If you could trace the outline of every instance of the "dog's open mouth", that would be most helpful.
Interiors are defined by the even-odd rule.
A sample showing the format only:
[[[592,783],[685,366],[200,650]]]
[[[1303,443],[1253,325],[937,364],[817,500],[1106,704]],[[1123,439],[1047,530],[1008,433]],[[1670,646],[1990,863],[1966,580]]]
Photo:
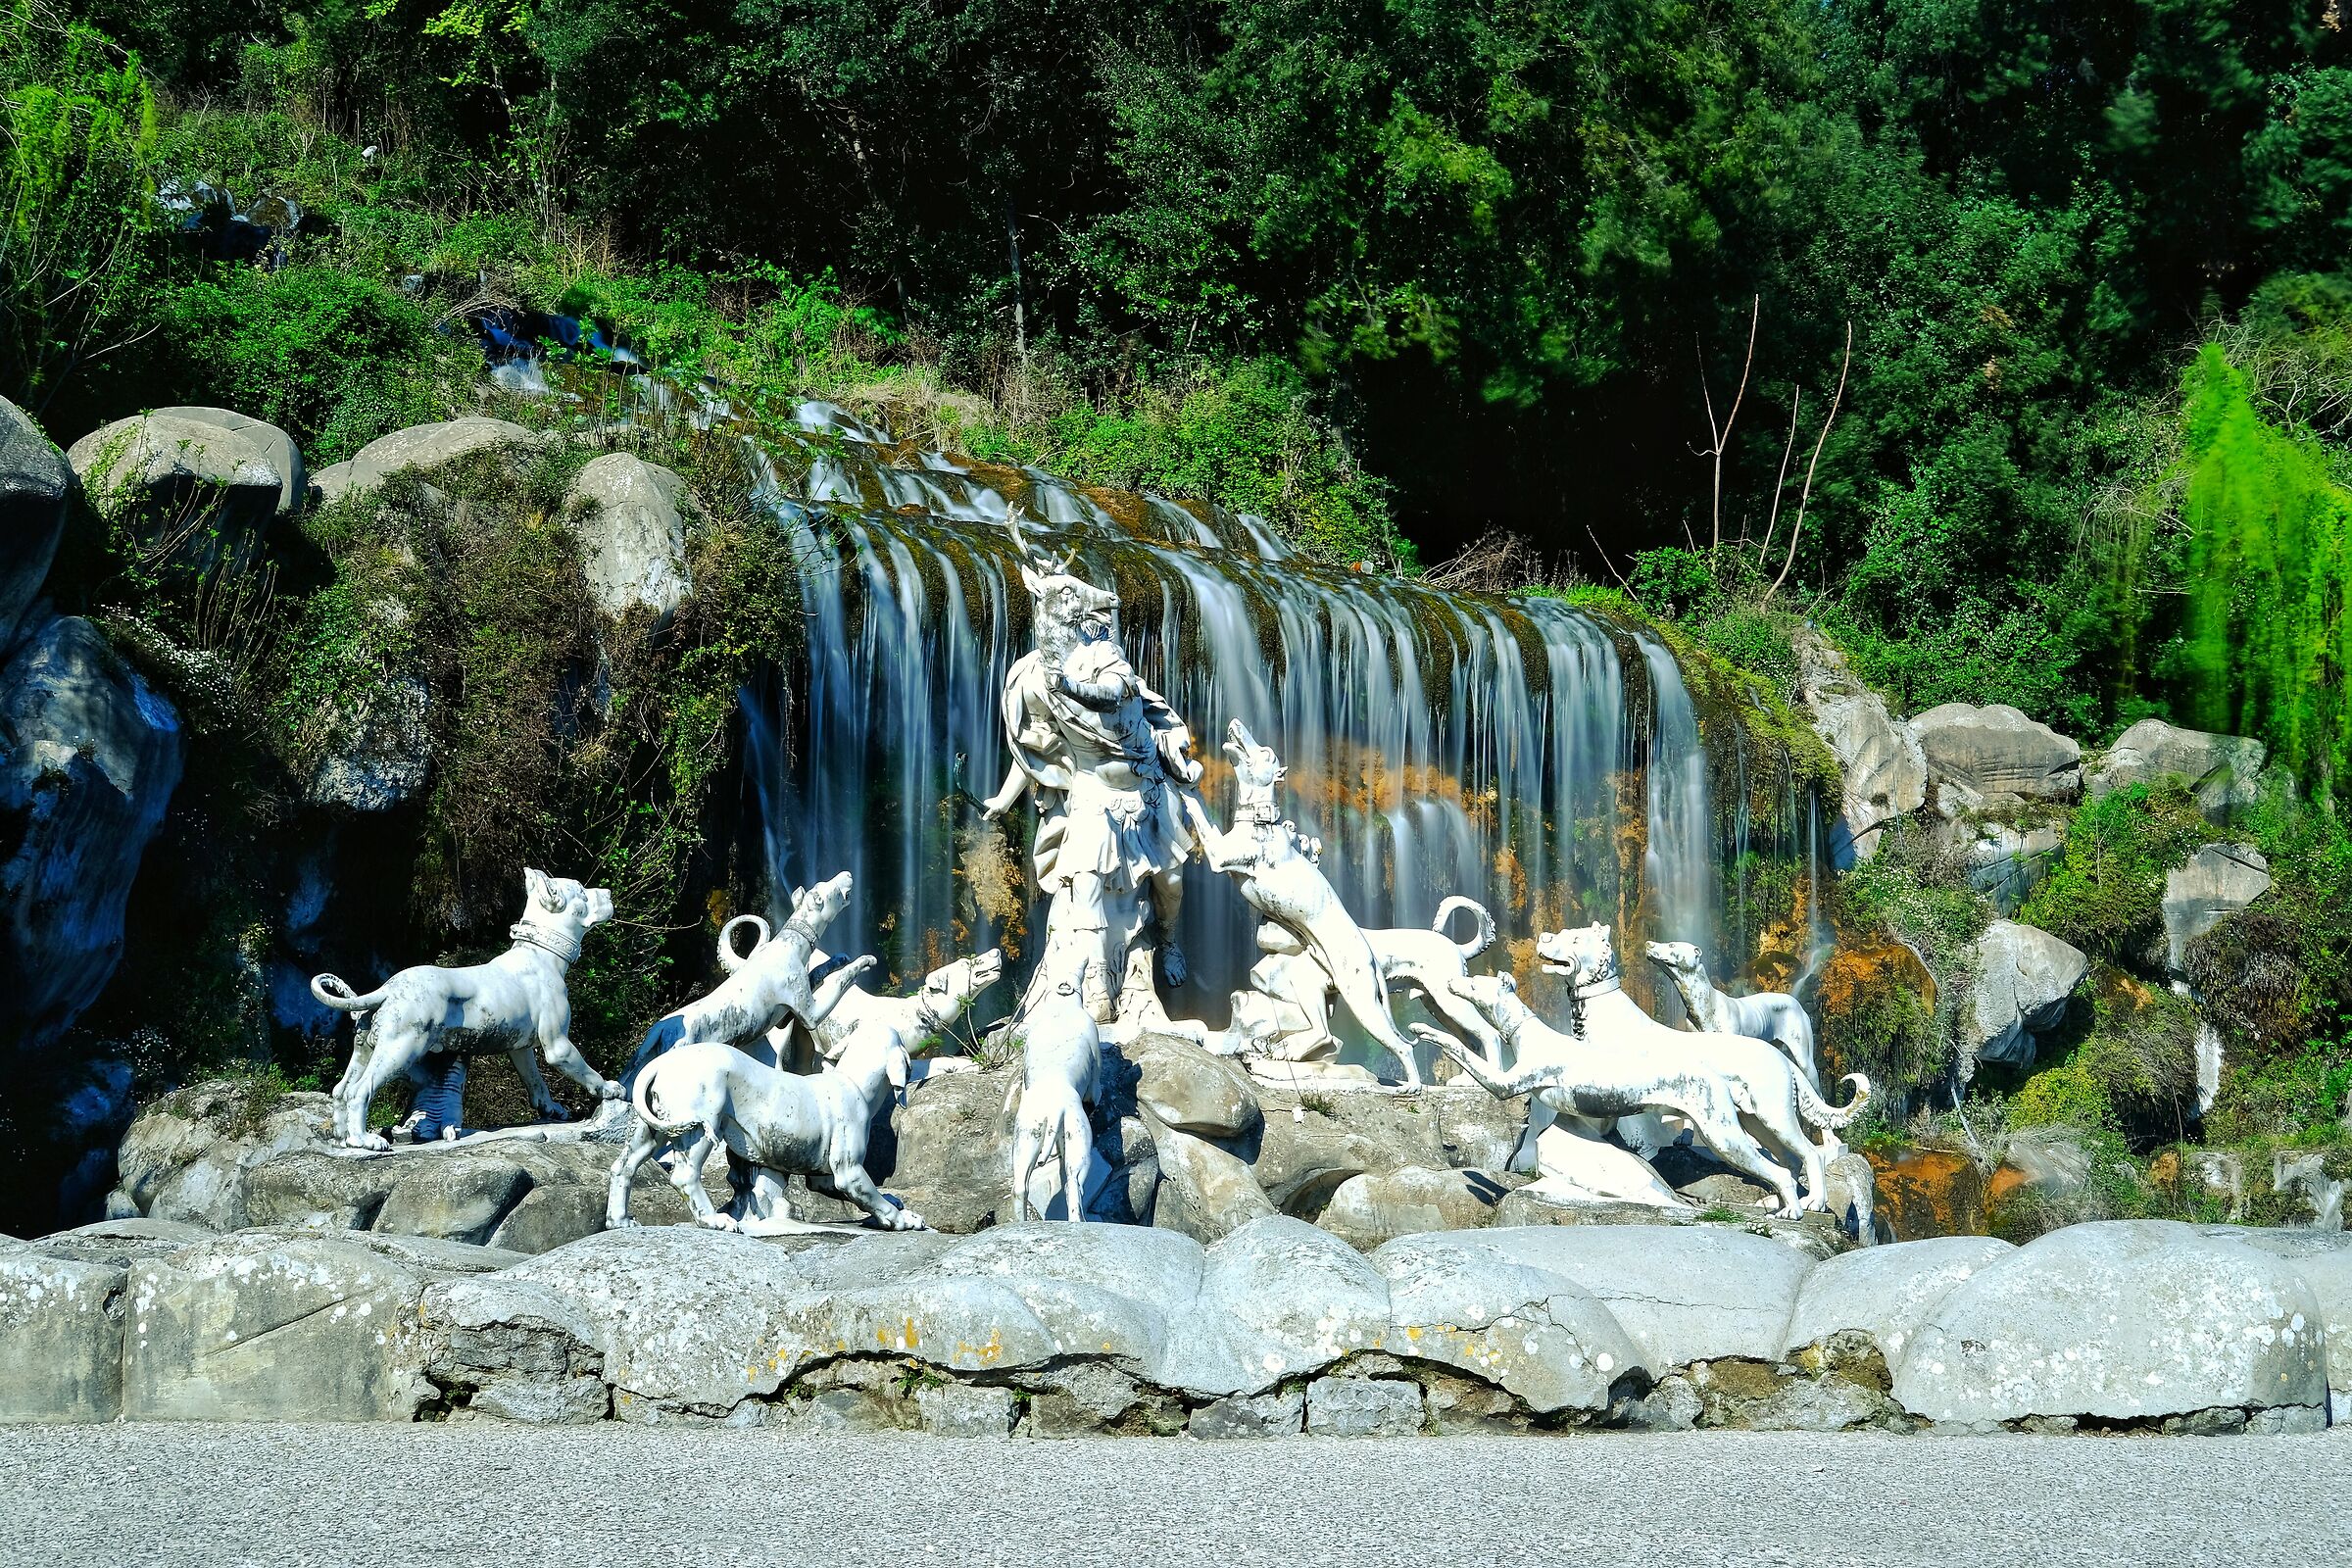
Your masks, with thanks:
[[[1546,961],[1540,965],[1542,972],[1573,980],[1579,977],[1580,970],[1569,965]]]

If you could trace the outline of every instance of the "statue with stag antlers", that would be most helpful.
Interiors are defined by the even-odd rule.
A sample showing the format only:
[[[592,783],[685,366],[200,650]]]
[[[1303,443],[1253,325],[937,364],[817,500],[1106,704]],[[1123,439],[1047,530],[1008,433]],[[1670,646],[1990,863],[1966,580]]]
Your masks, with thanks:
[[[1184,802],[1202,771],[1188,756],[1192,732],[1166,701],[1142,681],[1119,643],[1116,627],[1117,594],[1073,574],[1074,551],[1058,564],[1031,551],[1017,508],[1007,519],[1032,604],[1035,647],[1008,670],[1001,710],[1012,760],[1002,788],[983,808],[989,820],[1001,818],[1027,791],[1036,793],[1040,817],[1032,853],[1033,870],[1050,903],[1042,960],[1013,1019],[1015,1026],[1061,981],[1081,985],[1085,1008],[1099,1023],[1164,1021],[1152,971],[1171,986],[1183,983],[1186,964],[1174,939],[1184,865],[1195,846]]]

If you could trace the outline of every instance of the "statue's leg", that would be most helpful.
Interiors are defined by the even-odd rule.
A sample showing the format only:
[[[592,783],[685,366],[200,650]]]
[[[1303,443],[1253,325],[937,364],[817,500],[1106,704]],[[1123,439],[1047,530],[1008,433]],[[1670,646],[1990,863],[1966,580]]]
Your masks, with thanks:
[[[535,1054],[528,1045],[524,1044],[512,1049],[508,1054],[523,1084],[530,1103],[536,1113],[549,1122],[568,1119],[568,1112],[552,1094],[539,1067]]]
[[[547,1062],[598,1098],[612,1100],[622,1098],[624,1090],[618,1082],[606,1078],[587,1062],[565,1032],[544,1042],[544,1054]]]
[[[614,1164],[610,1182],[606,1219],[606,1229],[627,1228],[636,1224],[629,1216],[629,1200],[633,1181],[638,1170],[662,1148],[665,1139],[653,1127],[640,1119],[636,1125],[626,1148]]]
[[[1170,866],[1152,875],[1148,882],[1156,936],[1157,960],[1161,979],[1172,989],[1184,985],[1189,975],[1189,964],[1177,939],[1178,923],[1183,898],[1183,870],[1180,864]]]
[[[415,1049],[404,1049],[406,1037],[377,1038],[364,1064],[354,1060],[355,1077],[347,1074],[348,1091],[343,1098],[343,1108],[347,1119],[344,1140],[346,1146],[381,1152],[390,1148],[389,1140],[368,1128],[368,1113],[374,1094],[397,1072],[404,1072],[409,1064],[422,1054],[422,1041],[417,1042]]]
[[[1085,1217],[1085,1186],[1091,1163],[1093,1142],[1092,1128],[1083,1104],[1072,1104],[1063,1111],[1060,1149],[1067,1220],[1081,1223]]]

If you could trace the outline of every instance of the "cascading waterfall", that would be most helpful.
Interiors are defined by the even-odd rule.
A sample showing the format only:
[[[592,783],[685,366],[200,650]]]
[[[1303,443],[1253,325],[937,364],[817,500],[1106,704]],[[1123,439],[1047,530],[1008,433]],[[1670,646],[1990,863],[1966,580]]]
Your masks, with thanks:
[[[1425,925],[1443,897],[1465,893],[1493,908],[1508,942],[1562,923],[1622,918],[1640,904],[1646,932],[1717,946],[1717,852],[1700,726],[1674,657],[1648,633],[1627,633],[1549,596],[1470,596],[1314,565],[1289,556],[1262,523],[1216,509],[1075,488],[1035,469],[962,469],[936,453],[913,453],[838,411],[812,404],[799,411],[805,436],[766,444],[762,500],[804,554],[804,661],[771,689],[746,689],[746,770],[778,906],[795,886],[848,868],[857,890],[828,946],[879,956],[888,980],[905,984],[955,956],[1004,942],[1018,972],[1038,914],[1026,895],[1026,810],[997,827],[980,818],[1007,764],[997,706],[1007,665],[1028,649],[1028,603],[1003,524],[1010,498],[1047,525],[1054,554],[1077,548],[1083,573],[1121,591],[1120,632],[1139,670],[1195,728],[1204,796],[1221,819],[1231,804],[1219,746],[1225,721],[1238,716],[1285,758],[1293,817],[1324,842],[1323,867],[1363,926]],[[1216,1025],[1255,956],[1254,921],[1225,880],[1194,866],[1180,933],[1194,975],[1170,1005]],[[1620,886],[1621,781],[1642,766],[1644,854],[1636,888]],[[1621,648],[1638,649],[1650,698],[1648,733],[1630,734]]]

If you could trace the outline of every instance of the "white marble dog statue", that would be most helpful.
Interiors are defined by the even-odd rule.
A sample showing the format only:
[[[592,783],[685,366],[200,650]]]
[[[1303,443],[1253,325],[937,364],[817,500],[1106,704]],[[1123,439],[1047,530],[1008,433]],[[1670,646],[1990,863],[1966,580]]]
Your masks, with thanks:
[[[1703,953],[1694,943],[1646,943],[1646,956],[1664,970],[1680,996],[1694,1031],[1740,1035],[1773,1043],[1788,1054],[1817,1093],[1821,1089],[1810,1015],[1792,995],[1768,991],[1736,998],[1717,989],[1711,982]]]
[[[820,1025],[858,978],[877,963],[871,955],[850,961],[813,991],[808,978],[816,941],[847,906],[853,885],[851,873],[843,872],[828,880],[792,893],[793,912],[771,938],[761,917],[747,914],[728,921],[719,934],[718,959],[727,976],[708,994],[674,1010],[649,1028],[632,1064],[633,1074],[666,1050],[690,1041],[717,1041],[734,1047],[746,1047],[792,1018],[812,1030]],[[750,955],[738,956],[731,941],[734,928],[752,924],[760,934]]]
[[[1378,956],[1316,863],[1320,848],[1281,816],[1277,791],[1286,771],[1271,749],[1257,743],[1240,719],[1234,719],[1223,747],[1236,770],[1235,827],[1219,832],[1195,796],[1184,798],[1211,868],[1234,875],[1246,902],[1261,917],[1290,932],[1321,967],[1351,1016],[1380,1044],[1396,1056],[1410,1086],[1423,1086],[1412,1043],[1398,1029],[1390,1012]]]
[[[871,1121],[889,1094],[906,1086],[908,1056],[892,1037],[878,1033],[854,1042],[839,1060],[813,1076],[783,1072],[718,1042],[689,1042],[662,1053],[638,1073],[630,1099],[637,1120],[629,1143],[612,1168],[606,1216],[608,1229],[628,1228],[631,1183],[644,1162],[666,1151],[677,1150],[669,1176],[704,1226],[758,1235],[787,1234],[814,1228],[790,1216],[783,1179],[795,1171],[808,1176],[812,1187],[857,1203],[888,1231],[924,1229],[921,1217],[879,1190],[864,1169]],[[729,1212],[716,1209],[700,1180],[704,1164],[717,1146],[753,1173],[749,1190]]]
[[[624,1090],[586,1062],[569,1037],[571,1015],[565,977],[588,929],[612,917],[611,892],[525,869],[525,908],[509,932],[514,946],[486,963],[463,967],[417,965],[400,971],[375,991],[359,996],[335,974],[319,974],[310,982],[314,998],[332,1009],[361,1015],[352,1059],[333,1093],[335,1134],[348,1147],[379,1152],[390,1148],[388,1140],[367,1128],[368,1108],[376,1089],[430,1054],[506,1053],[513,1061],[538,1114],[556,1121],[566,1115],[540,1074],[532,1053],[602,1100],[618,1100]]]
[[[1541,934],[1537,950],[1545,971],[1568,979],[1577,1004],[1576,1034],[1598,1050],[1615,1054],[1629,1070],[1660,1080],[1709,1078],[1726,1086],[1738,1114],[1733,1124],[1704,1123],[1671,1102],[1657,1108],[1682,1111],[1702,1143],[1726,1161],[1766,1181],[1784,1199],[1783,1213],[1798,1213],[1785,1168],[1768,1162],[1778,1181],[1755,1168],[1749,1151],[1763,1154],[1758,1139],[1804,1176],[1804,1207],[1826,1207],[1825,1151],[1807,1128],[1834,1133],[1850,1124],[1867,1102],[1872,1087],[1862,1074],[1846,1075],[1857,1091],[1845,1107],[1833,1107],[1807,1084],[1788,1057],[1771,1044],[1740,1035],[1684,1032],[1657,1023],[1622,991],[1620,967],[1607,924]]]
[[[1022,1074],[1011,1092],[1017,1096],[1010,1175],[1012,1215],[1015,1224],[1031,1218],[1030,1178],[1044,1160],[1058,1153],[1067,1219],[1083,1222],[1085,1188],[1094,1143],[1088,1108],[1098,1097],[1101,1069],[1101,1030],[1084,999],[1083,975],[1060,980],[1031,1007],[1019,1028],[1024,1041]]]
[[[1572,1036],[1552,1029],[1526,1007],[1508,975],[1459,981],[1457,991],[1483,1007],[1517,1056],[1513,1070],[1497,1073],[1449,1037],[1421,1025],[1418,1030],[1498,1098],[1532,1094],[1528,1127],[1516,1164],[1556,1118],[1594,1138],[1617,1118],[1664,1109],[1684,1117],[1702,1146],[1774,1190],[1788,1218],[1827,1202],[1822,1152],[1805,1134],[1803,1124],[1841,1125],[1859,1110],[1869,1092],[1864,1080],[1852,1104],[1840,1111],[1825,1106],[1771,1046],[1738,1037],[1693,1036],[1657,1025],[1627,1000],[1625,1005],[1653,1030],[1678,1042],[1740,1040],[1740,1048],[1687,1054],[1678,1059],[1625,1047],[1621,1021],[1611,1018],[1608,1031],[1594,1027],[1592,1002],[1621,992],[1596,989],[1599,971],[1584,982],[1584,1031]],[[1777,1153],[1798,1164],[1808,1188],[1803,1200]]]
[[[1416,990],[1445,1021],[1477,1042],[1492,1065],[1501,1066],[1500,1041],[1477,1010],[1453,993],[1449,982],[1468,977],[1467,963],[1490,949],[1496,937],[1495,921],[1483,906],[1466,897],[1450,896],[1441,903],[1430,927],[1364,930],[1383,982]],[[1295,1059],[1336,1052],[1339,1044],[1328,1028],[1333,983],[1312,953],[1290,928],[1268,922],[1256,933],[1259,946],[1267,954],[1250,973],[1252,987],[1292,1006],[1305,1027],[1289,1030],[1276,1042],[1274,1053]],[[1459,942],[1446,933],[1450,918],[1462,910],[1477,918],[1476,936]]]
[[[852,1042],[866,1035],[882,1033],[909,1054],[953,1025],[980,994],[998,982],[1004,971],[1002,950],[992,949],[981,954],[956,959],[930,972],[914,995],[883,998],[854,986],[842,993],[815,1030],[815,1054],[824,1061],[838,1060]],[[795,1041],[806,1037],[792,1020],[767,1032],[763,1049],[756,1047],[748,1053],[779,1066],[797,1066],[803,1054]],[[821,950],[811,950],[811,969],[829,960]],[[830,986],[843,971],[836,971],[824,984]]]

